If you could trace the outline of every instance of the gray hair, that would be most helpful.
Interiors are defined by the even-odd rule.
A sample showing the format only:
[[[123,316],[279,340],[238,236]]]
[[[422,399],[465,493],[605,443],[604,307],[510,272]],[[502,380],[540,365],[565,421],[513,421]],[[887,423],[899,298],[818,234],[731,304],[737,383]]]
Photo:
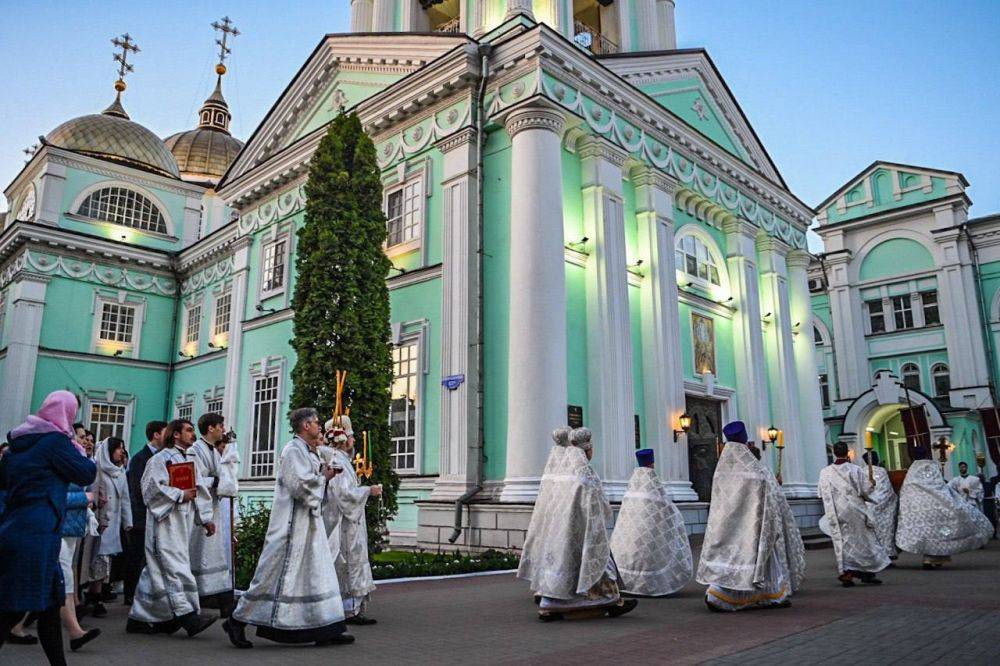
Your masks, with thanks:
[[[569,436],[572,431],[572,429],[566,426],[562,426],[552,430],[552,438],[557,446],[566,447],[568,443]]]
[[[592,432],[587,428],[582,427],[580,428],[573,429],[569,435],[569,441],[571,445],[585,451],[591,450],[593,445],[592,442]]]
[[[289,415],[289,422],[293,433],[298,434],[305,423],[311,419],[318,419],[318,414],[316,409],[307,407],[292,410]]]

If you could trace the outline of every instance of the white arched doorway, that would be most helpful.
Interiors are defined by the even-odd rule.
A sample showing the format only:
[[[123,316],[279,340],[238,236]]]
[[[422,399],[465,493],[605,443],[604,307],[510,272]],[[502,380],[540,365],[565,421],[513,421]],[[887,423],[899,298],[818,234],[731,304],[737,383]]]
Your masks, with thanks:
[[[877,373],[871,389],[860,396],[849,406],[844,418],[844,429],[838,440],[848,444],[855,453],[855,459],[860,461],[864,451],[864,439],[862,434],[869,428],[877,429],[883,427],[899,414],[900,410],[910,405],[914,407],[923,407],[927,417],[932,442],[937,441],[942,436],[950,438],[952,431],[937,406],[930,397],[919,391],[912,389],[906,391],[897,376],[888,370],[882,370]],[[900,426],[897,436],[905,441],[905,437]]]

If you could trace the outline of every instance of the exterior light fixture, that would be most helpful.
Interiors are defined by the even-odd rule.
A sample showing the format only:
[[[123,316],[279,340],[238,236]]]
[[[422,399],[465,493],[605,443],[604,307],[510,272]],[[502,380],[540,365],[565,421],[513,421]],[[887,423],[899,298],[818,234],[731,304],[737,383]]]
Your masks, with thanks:
[[[691,417],[685,412],[678,419],[681,430],[673,429],[674,440],[675,444],[678,440],[678,436],[682,433],[686,435],[689,431],[691,427],[692,421]]]
[[[779,430],[772,424],[767,430],[767,435],[769,443],[773,443],[778,439]]]

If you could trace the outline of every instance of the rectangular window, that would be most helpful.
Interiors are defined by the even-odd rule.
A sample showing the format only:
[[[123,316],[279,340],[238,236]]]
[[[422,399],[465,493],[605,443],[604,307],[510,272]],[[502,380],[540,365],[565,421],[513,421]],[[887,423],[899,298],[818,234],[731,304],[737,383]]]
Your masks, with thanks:
[[[250,476],[256,478],[273,476],[275,453],[275,428],[278,416],[279,402],[279,376],[273,375],[254,379],[253,391],[251,451],[250,456]]]
[[[421,237],[421,232],[423,211],[422,202],[423,197],[422,178],[415,178],[401,187],[389,193],[386,198],[387,236],[386,246],[390,248],[394,246],[416,240]]]
[[[94,433],[96,440],[100,441],[108,437],[116,437],[128,441],[125,436],[126,420],[126,405],[122,404],[99,402],[91,402],[89,418],[90,430]]]
[[[417,472],[416,449],[417,434],[416,430],[418,402],[419,356],[419,344],[414,341],[404,343],[394,347],[392,351],[393,367],[393,380],[391,391],[390,421],[392,442],[392,468],[398,472]]]
[[[819,374],[819,380],[821,395],[821,404],[823,409],[830,409],[830,397],[828,375],[826,374]]]
[[[281,238],[264,246],[263,251],[261,270],[261,298],[267,298],[284,290],[286,270],[285,272],[287,238]]]
[[[211,413],[222,414],[223,410],[223,398],[214,398],[207,401],[206,404],[206,413]]]
[[[103,342],[111,342],[129,344],[133,342],[135,318],[135,307],[111,302],[102,302],[101,317],[98,339]]]
[[[177,408],[177,419],[183,419],[188,421],[192,421],[193,415],[193,406],[190,402],[182,405]]]
[[[909,295],[891,296],[892,306],[896,330],[910,329],[914,327],[914,321],[911,303],[911,298]]]
[[[882,300],[867,301],[867,306],[869,315],[870,331],[872,334],[885,332],[886,328]]]
[[[231,293],[228,292],[218,297],[215,303],[215,307],[213,327],[213,337],[225,335],[229,332],[231,317]]]
[[[940,324],[940,318],[938,304],[938,295],[936,291],[930,291],[921,293],[921,299],[925,325],[936,325]]]
[[[185,329],[185,344],[198,344],[202,309],[200,304],[190,307],[187,311],[187,317]]]

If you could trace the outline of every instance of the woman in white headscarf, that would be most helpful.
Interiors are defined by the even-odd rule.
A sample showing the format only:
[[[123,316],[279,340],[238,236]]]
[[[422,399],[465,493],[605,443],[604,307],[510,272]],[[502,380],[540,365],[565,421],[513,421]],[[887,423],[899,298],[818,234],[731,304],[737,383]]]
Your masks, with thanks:
[[[123,439],[110,437],[100,441],[95,450],[95,460],[98,470],[97,479],[92,487],[98,497],[96,515],[99,538],[95,540],[92,556],[89,560],[89,578],[88,605],[103,611],[101,588],[109,579],[111,557],[123,552],[122,531],[132,529],[131,502],[125,472],[125,445]]]

